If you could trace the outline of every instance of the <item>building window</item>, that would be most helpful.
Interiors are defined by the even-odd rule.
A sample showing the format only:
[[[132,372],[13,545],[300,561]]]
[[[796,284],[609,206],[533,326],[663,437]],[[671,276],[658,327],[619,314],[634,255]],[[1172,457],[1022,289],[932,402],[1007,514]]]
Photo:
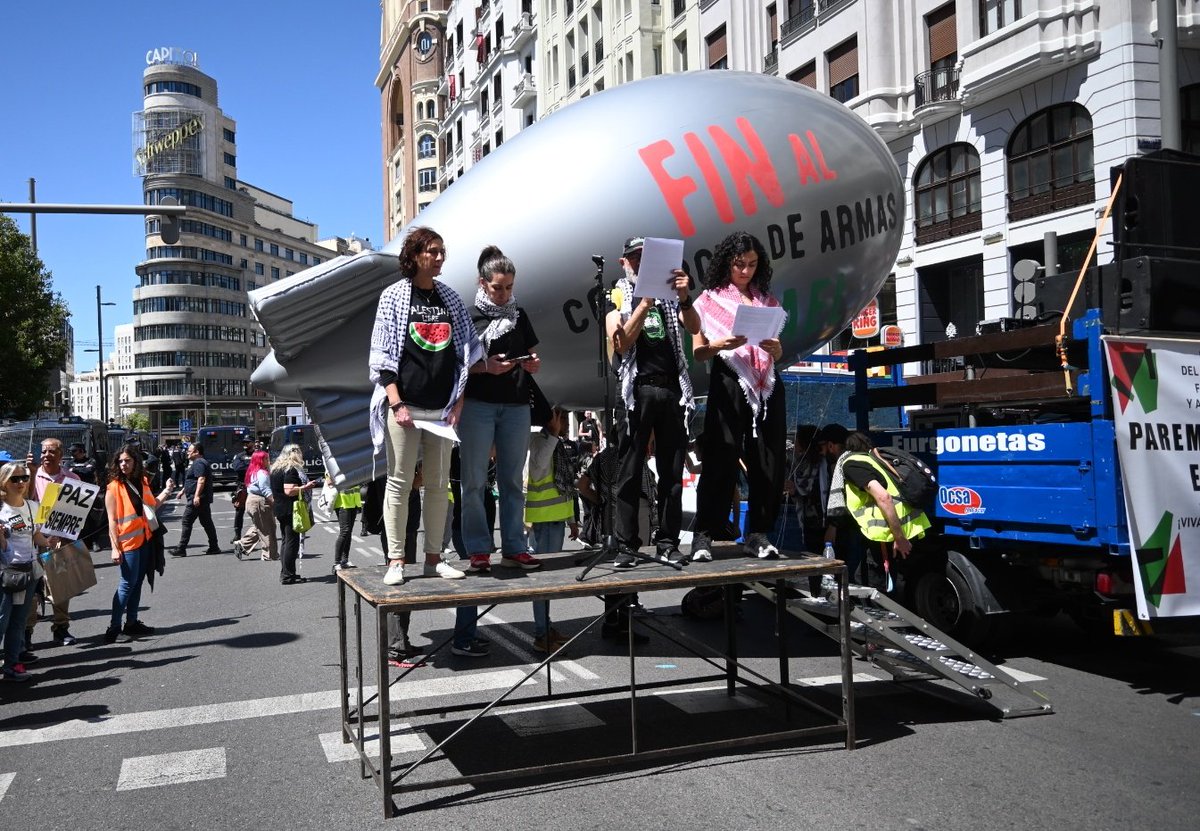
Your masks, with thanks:
[[[197,85],[181,81],[156,81],[145,85],[145,94],[149,95],[163,93],[179,93],[202,98],[201,88]]]
[[[237,183],[235,178],[226,176],[224,178],[224,185],[226,189],[235,190],[237,189]]]
[[[1017,20],[1021,15],[1021,0],[979,0],[980,20],[980,36],[995,32]]]
[[[255,274],[260,275],[265,275],[265,269],[264,264],[256,262],[254,265]]]
[[[816,68],[815,61],[810,61],[809,63],[792,72],[787,75],[787,79],[801,85],[815,90],[817,85]]]
[[[308,254],[301,252],[299,255],[299,262],[302,264],[307,265],[309,261]]]
[[[264,252],[264,243],[262,239],[257,239],[256,237],[255,242],[255,250],[258,252]]]
[[[1181,129],[1181,143],[1183,151],[1194,154],[1200,153],[1200,84],[1194,84],[1180,89]]]
[[[706,57],[708,68],[713,69],[728,69],[728,58],[726,36],[726,26],[722,25],[706,37]]]
[[[233,203],[196,190],[167,187],[150,189],[144,192],[144,204],[151,205],[160,204],[163,197],[171,196],[177,199],[179,204],[212,212],[227,216],[233,216]]]
[[[240,261],[240,268],[245,269],[249,267],[249,260],[243,257]]]
[[[957,143],[930,153],[918,166],[914,178],[915,202],[915,240],[917,244],[923,244],[981,230],[982,224],[980,186],[980,164],[978,152],[969,144]]]
[[[312,259],[313,265],[317,265],[321,264],[322,260],[319,256],[314,256]]]
[[[288,260],[294,260],[294,253],[293,249],[289,248],[284,248],[284,258]]]
[[[436,139],[431,135],[427,134],[421,136],[418,142],[418,158],[423,159],[436,157]]]
[[[859,94],[859,75],[857,53],[857,37],[853,37],[827,53],[826,55],[831,97],[840,102],[845,103]]]
[[[223,128],[223,136],[224,140],[230,143],[236,143],[235,132],[232,130],[227,128]]]
[[[1008,217],[1010,221],[1023,219],[1092,202],[1095,198],[1092,126],[1090,115],[1083,106],[1073,103],[1063,103],[1040,111],[1021,123],[1014,132],[1008,146]]]
[[[280,269],[277,267],[271,267],[271,280],[278,280],[280,276]]]
[[[247,235],[244,234],[240,234],[240,244],[242,247],[246,247],[248,243]]]
[[[278,257],[279,255],[279,248],[278,244],[272,243],[269,245],[270,255]]]
[[[418,171],[418,191],[423,192],[436,190],[436,181],[437,171],[433,168],[426,168]]]

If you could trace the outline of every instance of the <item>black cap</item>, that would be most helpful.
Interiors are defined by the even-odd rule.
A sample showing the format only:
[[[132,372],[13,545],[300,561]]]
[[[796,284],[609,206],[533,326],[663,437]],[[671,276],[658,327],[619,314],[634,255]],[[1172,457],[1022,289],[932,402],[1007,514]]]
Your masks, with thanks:
[[[70,444],[69,448],[72,452],[77,449],[86,450],[86,448],[84,444],[80,442],[75,442]]]
[[[849,430],[842,425],[834,423],[824,425],[816,435],[816,441],[844,444],[849,434]]]
[[[644,245],[644,237],[640,236],[634,236],[627,239],[623,246],[622,256],[626,257],[633,253],[642,249]]]

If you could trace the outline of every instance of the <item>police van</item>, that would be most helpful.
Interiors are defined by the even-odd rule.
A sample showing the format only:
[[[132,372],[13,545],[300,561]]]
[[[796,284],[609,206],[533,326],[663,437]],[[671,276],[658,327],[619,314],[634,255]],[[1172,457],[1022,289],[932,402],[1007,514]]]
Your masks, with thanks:
[[[295,444],[300,447],[305,463],[305,470],[309,479],[321,479],[325,473],[324,459],[320,447],[316,425],[311,424],[299,424],[279,427],[272,431],[269,449],[272,462],[286,444]]]
[[[203,457],[210,465],[214,486],[223,484],[232,486],[237,484],[237,477],[234,472],[233,460],[237,454],[243,451],[245,441],[255,441],[255,434],[253,428],[248,426],[212,426],[199,428],[196,441],[203,447]]]
[[[6,451],[13,460],[24,461],[28,454],[32,454],[35,466],[40,465],[40,445],[45,438],[56,438],[62,442],[64,457],[69,458],[69,449],[74,442],[83,444],[89,457],[94,458],[100,471],[107,471],[110,451],[110,442],[107,429],[103,421],[75,416],[66,416],[56,419],[42,419],[21,421],[0,425],[0,450]]]

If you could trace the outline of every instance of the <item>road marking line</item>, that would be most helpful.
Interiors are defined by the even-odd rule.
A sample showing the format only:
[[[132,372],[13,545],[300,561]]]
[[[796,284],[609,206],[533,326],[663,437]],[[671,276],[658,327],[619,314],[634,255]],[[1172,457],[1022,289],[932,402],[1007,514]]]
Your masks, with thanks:
[[[116,791],[124,791],[226,777],[226,752],[224,747],[205,749],[123,759]]]
[[[330,534],[337,534],[339,529],[328,526],[325,526],[324,530],[326,530]]]
[[[762,701],[743,695],[729,696],[724,685],[711,687],[705,687],[677,690],[660,691],[653,694],[686,713],[696,715],[738,709],[753,708],[765,706]]]
[[[11,784],[15,780],[16,773],[0,774],[0,801],[2,801]]]
[[[353,743],[342,743],[342,734],[337,731],[318,735],[321,745],[328,762],[332,763],[357,760],[359,755]],[[419,752],[424,750],[426,746],[420,735],[415,732],[410,724],[405,723],[391,726],[391,748],[393,755],[404,753]],[[376,757],[380,755],[380,744],[378,732],[367,732],[364,747],[367,756]]]
[[[842,684],[842,677],[839,673],[838,675],[830,675],[795,679],[795,683],[802,686],[814,687],[838,685]],[[854,673],[851,681],[855,684],[888,680],[886,679],[863,673]]]
[[[1003,672],[1010,676],[1012,679],[1022,683],[1048,680],[1041,676],[1008,667],[997,667]]]
[[[488,638],[493,641],[503,644],[508,650],[514,654],[525,656],[532,656],[540,660],[539,656],[532,651],[532,642],[519,641],[497,631],[489,631]],[[600,676],[584,667],[573,660],[560,660],[553,663],[554,668],[564,670],[574,675],[581,680],[590,681],[599,680]],[[509,623],[493,613],[488,613],[479,620],[481,624],[485,622],[501,626],[508,627]],[[560,676],[556,675],[552,676],[556,681]],[[451,614],[455,614],[455,610],[449,610]]]
[[[74,720],[39,728],[15,729],[0,732],[0,747],[22,746],[53,741],[74,740],[163,729],[194,726],[339,708],[339,690],[327,691],[117,715],[90,721]],[[526,674],[521,667],[501,670],[404,682],[402,693],[393,698],[393,702],[507,688],[515,684]],[[366,686],[363,696],[373,696],[376,687]],[[560,673],[555,672],[553,679],[560,682],[568,680]],[[538,683],[539,676],[535,676],[526,683]]]
[[[500,712],[496,716],[520,737],[529,737],[556,733],[564,731],[590,729],[604,725],[604,721],[583,707],[578,705],[571,707],[550,708],[537,710],[511,711]]]

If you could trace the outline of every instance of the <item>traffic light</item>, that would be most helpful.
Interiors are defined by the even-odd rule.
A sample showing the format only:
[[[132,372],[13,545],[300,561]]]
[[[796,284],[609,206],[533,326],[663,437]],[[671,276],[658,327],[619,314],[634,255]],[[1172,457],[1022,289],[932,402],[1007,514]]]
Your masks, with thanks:
[[[159,235],[165,245],[174,245],[179,241],[180,229],[179,217],[175,215],[160,215]],[[179,204],[177,198],[170,196],[160,197],[159,204],[167,206],[175,206]]]

